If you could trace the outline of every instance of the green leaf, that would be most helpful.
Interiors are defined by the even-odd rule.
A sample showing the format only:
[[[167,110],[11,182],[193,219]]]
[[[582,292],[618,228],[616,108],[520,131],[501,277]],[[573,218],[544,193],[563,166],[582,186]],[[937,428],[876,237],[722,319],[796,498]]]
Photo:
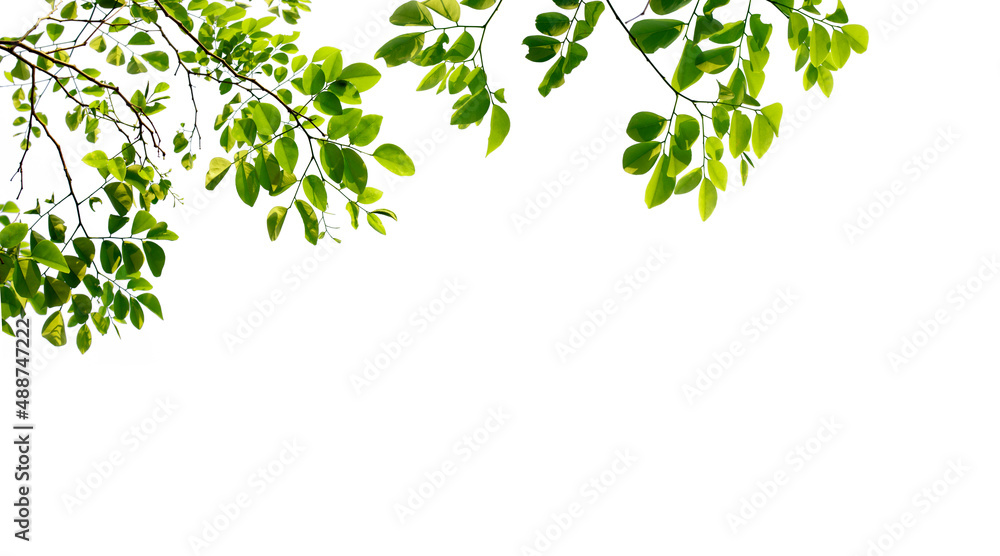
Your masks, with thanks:
[[[728,4],[731,0],[707,0],[703,8],[703,12],[707,15],[712,13],[717,8]]]
[[[362,112],[360,109],[352,108],[343,111],[342,115],[335,115],[331,117],[328,126],[328,134],[331,140],[339,139],[349,134],[360,123],[362,116]]]
[[[127,66],[127,73],[131,75],[136,75],[144,73],[148,71],[144,64],[135,57],[133,55],[130,59]]]
[[[124,322],[124,320],[127,316],[129,311],[129,299],[119,290],[114,295],[112,308],[114,316],[117,320]]]
[[[653,141],[662,135],[666,128],[667,122],[666,118],[651,112],[639,112],[632,117],[626,129],[628,136],[636,142],[642,142]]]
[[[654,141],[638,143],[627,148],[623,156],[623,168],[628,174],[639,175],[649,172],[657,161],[662,148],[662,144]]]
[[[425,0],[424,5],[431,9],[453,22],[458,22],[460,18],[460,6],[456,0]]]
[[[58,347],[66,345],[67,339],[64,321],[62,313],[57,311],[48,317],[43,326],[42,331],[42,336],[52,344]]]
[[[677,180],[677,186],[674,190],[674,195],[682,195],[694,191],[701,183],[702,177],[701,168],[696,168],[685,174],[682,179]]]
[[[667,175],[668,157],[662,155],[659,160],[648,184],[645,194],[645,202],[648,208],[651,209],[664,203],[673,195],[676,183],[674,178]]]
[[[13,223],[4,227],[4,228],[0,233],[0,245],[6,249],[12,249],[18,246],[26,236],[29,230],[28,225],[23,223]]]
[[[448,74],[448,69],[444,62],[441,63],[433,67],[421,81],[419,85],[417,85],[417,91],[426,91],[437,87],[444,79]]]
[[[810,58],[811,64],[815,67],[820,67],[830,53],[831,45],[831,39],[829,33],[823,25],[815,24],[810,34]]]
[[[691,116],[684,114],[678,114],[675,119],[675,129],[673,138],[677,146],[682,150],[690,150],[697,141],[700,136],[700,125],[697,119]]]
[[[319,234],[317,217],[312,207],[305,201],[300,199],[295,201],[295,205],[304,223],[305,237],[311,244],[316,245],[318,241]]]
[[[122,253],[115,243],[104,239],[101,245],[100,258],[101,266],[105,273],[110,274],[114,274],[120,266],[122,261]]]
[[[724,164],[715,160],[709,160],[707,163],[708,174],[710,179],[715,186],[724,191],[726,190],[728,182],[728,170]]]
[[[776,136],[780,136],[780,128],[783,112],[783,108],[780,103],[776,103],[763,108],[761,111]]]
[[[867,51],[869,40],[869,34],[866,28],[860,25],[852,24],[843,26],[841,29],[849,38],[851,47],[856,53],[861,54]]]
[[[130,307],[129,316],[131,322],[136,329],[141,329],[144,324],[144,313],[142,308],[136,298],[132,298],[129,302]]]
[[[674,12],[685,6],[691,2],[691,0],[651,0],[649,4],[654,13],[660,15],[666,15]]]
[[[354,63],[344,68],[338,79],[347,81],[355,85],[359,92],[364,92],[374,87],[381,80],[381,74],[373,67],[364,63]]]
[[[705,73],[697,67],[698,58],[701,53],[701,49],[693,41],[687,41],[683,51],[674,76],[672,82],[673,86],[678,90],[683,91],[699,81]]]
[[[112,176],[113,176],[120,181],[125,181],[127,168],[126,164],[122,157],[117,157],[108,161],[108,169]]]
[[[322,91],[316,98],[313,105],[322,113],[329,116],[340,116],[343,112],[342,104],[340,100],[334,93],[327,91]]]
[[[69,286],[62,281],[51,277],[46,277],[43,283],[43,289],[46,306],[52,308],[61,306],[68,302],[71,294],[71,290]]]
[[[463,31],[459,38],[454,42],[449,50],[445,54],[444,60],[455,63],[465,62],[474,52],[476,44],[473,36],[467,31]]]
[[[119,46],[115,45],[109,53],[106,59],[107,63],[113,66],[120,66],[125,65],[126,62],[123,50]]]
[[[386,230],[380,218],[376,214],[372,213],[367,213],[367,221],[372,228],[379,233],[386,236]]]
[[[222,158],[214,158],[210,163],[209,171],[206,178],[206,189],[213,190],[218,186],[225,177],[232,165],[232,164],[228,159]]]
[[[96,253],[94,242],[87,238],[74,238],[73,243],[74,249],[78,257],[82,260],[89,266],[94,261]]]
[[[88,165],[99,170],[106,169],[108,165],[108,156],[102,151],[97,150],[89,153],[82,158],[83,162]]]
[[[376,53],[375,58],[382,58],[390,68],[401,65],[411,60],[416,54],[420,52],[424,42],[424,33],[410,33],[395,37],[382,46]]]
[[[842,2],[838,0],[838,6],[836,10],[832,13],[827,15],[825,19],[830,22],[842,24],[846,24],[849,21],[847,12]]]
[[[650,54],[670,46],[682,33],[684,26],[684,22],[670,19],[645,19],[637,22],[631,27],[630,32],[637,46],[644,52]]]
[[[85,354],[90,348],[92,344],[92,334],[88,325],[85,324],[78,330],[76,344],[81,354]]]
[[[268,234],[271,240],[272,241],[276,241],[279,236],[285,220],[287,209],[281,206],[272,208],[267,217],[267,224]]]
[[[15,266],[13,284],[16,293],[23,298],[31,298],[37,293],[42,281],[41,273],[37,263],[31,260],[19,260]]]
[[[718,194],[715,186],[710,180],[706,179],[702,182],[699,194],[699,210],[702,220],[705,221],[712,215],[716,207],[718,199]]]
[[[743,37],[746,23],[745,21],[737,21],[723,25],[723,27],[709,38],[710,41],[719,44],[730,44],[739,41]]]
[[[258,197],[260,190],[260,184],[258,178],[258,174],[255,167],[249,163],[242,160],[236,164],[235,187],[240,198],[247,206],[254,206]]]
[[[801,45],[805,43],[809,36],[809,24],[807,19],[799,13],[794,12],[789,16],[788,35],[789,46],[793,50],[798,50]]]
[[[135,236],[150,229],[157,224],[157,220],[147,211],[139,211],[135,216],[131,230],[131,235]]]
[[[358,219],[360,214],[360,208],[358,204],[352,201],[349,201],[346,206],[346,208],[350,216],[351,220],[351,224],[354,229],[358,229],[359,225]]]
[[[275,142],[274,147],[274,154],[282,169],[291,174],[294,174],[299,155],[299,151],[298,146],[294,140],[288,137],[284,137]]]
[[[730,131],[730,152],[734,159],[745,151],[751,140],[752,128],[752,124],[750,118],[741,112],[735,111],[733,115]]]
[[[718,137],[721,138],[729,131],[731,122],[728,110],[724,107],[720,105],[714,105],[712,112],[712,116],[713,126]]]
[[[540,35],[533,35],[525,38],[521,44],[528,46],[528,52],[525,57],[531,61],[540,63],[547,61],[555,57],[559,52],[562,46],[562,42],[557,39],[551,37]]]
[[[384,144],[377,148],[372,156],[385,168],[396,175],[403,176],[410,176],[414,175],[415,171],[414,163],[406,153],[398,146],[391,144]]]
[[[149,309],[158,317],[163,321],[163,316],[161,306],[159,301],[155,295],[148,293],[144,293],[137,296],[136,299],[143,305]]]
[[[31,258],[37,262],[45,265],[58,271],[68,273],[70,270],[65,259],[56,245],[52,241],[44,240],[39,242],[31,251]]]
[[[167,71],[170,67],[170,61],[169,57],[165,52],[159,51],[150,52],[142,54],[141,57],[149,63],[153,67],[159,71]]]
[[[564,14],[557,12],[549,12],[540,14],[536,18],[535,25],[537,30],[542,33],[549,36],[561,36],[567,33],[571,25],[571,20]]]
[[[721,140],[715,136],[707,138],[705,147],[706,153],[705,153],[711,160],[720,161],[725,153],[725,148]]]
[[[721,73],[727,69],[734,61],[736,54],[736,47],[724,47],[701,52],[697,59],[697,68],[705,73],[716,74]]]
[[[142,250],[135,244],[127,241],[123,243],[123,248],[124,264],[126,273],[130,275],[138,273],[141,269],[145,261]]]
[[[328,200],[326,187],[323,179],[314,175],[309,175],[303,181],[303,191],[306,197],[312,205],[322,212],[326,212],[328,205]]]
[[[593,28],[597,25],[601,15],[605,10],[605,6],[603,2],[599,1],[588,1],[585,7],[585,20],[584,22]]]
[[[840,68],[844,67],[849,59],[852,52],[851,39],[841,31],[838,30],[834,32],[832,39],[831,53],[827,61],[832,64],[835,68]]]
[[[817,81],[821,90],[825,96],[830,97],[832,93],[834,85],[834,80],[832,72],[827,67],[823,66],[818,68],[818,72]]]
[[[161,276],[163,268],[165,264],[165,254],[162,248],[155,243],[148,241],[144,241],[142,244],[143,250],[146,256],[147,263],[152,272],[155,277]]]
[[[488,142],[487,156],[501,146],[509,133],[511,124],[509,116],[504,109],[497,105],[493,107],[491,121],[491,129]]]
[[[316,64],[310,64],[305,70],[302,77],[302,86],[304,94],[312,96],[317,94],[324,90],[327,80],[322,67]]]
[[[147,46],[154,45],[155,43],[148,33],[140,31],[134,34],[127,44],[131,46]]]
[[[339,183],[343,180],[344,166],[345,166],[343,154],[339,146],[331,143],[326,143],[321,147],[320,154],[320,162],[324,171],[335,183]]]
[[[483,119],[490,107],[490,102],[489,93],[484,89],[471,95],[459,105],[451,119],[451,124],[456,126],[473,124]]]
[[[433,17],[430,11],[423,5],[418,2],[412,0],[400,6],[396,10],[390,17],[390,23],[399,26],[433,26]]]
[[[276,106],[266,103],[260,102],[252,109],[252,118],[257,127],[258,133],[263,136],[272,136],[280,129],[282,119],[281,112]]]

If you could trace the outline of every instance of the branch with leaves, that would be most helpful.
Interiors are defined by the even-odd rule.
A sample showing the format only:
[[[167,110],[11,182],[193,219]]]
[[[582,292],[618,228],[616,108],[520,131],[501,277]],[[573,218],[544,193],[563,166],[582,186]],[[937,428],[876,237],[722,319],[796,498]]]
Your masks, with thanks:
[[[764,105],[758,100],[764,87],[773,27],[754,11],[754,0],[747,0],[743,17],[731,22],[715,18],[720,8],[729,5],[731,0],[649,0],[641,14],[626,21],[611,1],[552,0],[558,10],[538,14],[534,26],[540,34],[524,38],[528,60],[538,63],[551,63],[538,89],[543,97],[565,84],[567,76],[589,58],[589,51],[580,43],[592,34],[607,6],[629,40],[665,87],[664,110],[637,112],[631,119],[626,132],[635,142],[623,154],[623,170],[632,175],[651,174],[645,193],[645,205],[654,209],[672,197],[698,190],[699,213],[705,221],[715,212],[719,190],[725,191],[730,178],[725,159],[726,150],[738,164],[742,185],[746,184],[751,167],[768,151],[780,131],[783,109],[780,103]],[[843,4],[838,0],[836,10],[824,16],[818,7],[823,0],[756,0],[758,5],[768,4],[787,19],[788,41],[796,55],[795,70],[802,71],[806,91],[817,85],[828,97],[832,92],[835,72],[843,68],[852,54],[866,52],[869,34],[863,26],[850,24]],[[427,66],[448,39],[443,30],[460,27],[461,5],[480,10],[494,8],[482,33],[502,3],[482,0],[429,0],[407,2],[396,11],[391,21],[396,24],[432,28],[424,33],[411,33],[391,40],[378,53],[391,67],[408,62]],[[445,63],[433,68],[418,88],[433,88],[458,93],[470,86],[469,92],[458,100],[452,123],[464,128],[481,122],[487,113],[486,94],[478,95],[486,81],[484,75],[477,75],[474,88],[465,73]],[[499,119],[494,114],[488,152],[493,152],[510,130],[510,121],[505,111]],[[677,44],[680,57],[673,71],[663,71],[656,60]],[[690,90],[707,75],[716,76],[716,87],[695,96]],[[423,34],[442,30],[443,41],[423,49]],[[449,20],[449,26],[438,27],[432,11]],[[482,43],[476,51],[482,61]],[[475,111],[462,110],[467,106],[477,106]]]
[[[309,9],[309,0],[266,0],[269,11],[258,18],[248,15],[249,4],[229,0],[99,0],[86,2],[47,0],[51,9],[21,36],[0,38],[0,58],[19,116],[13,122],[23,152],[14,176],[18,181],[17,195],[0,205],[0,299],[4,332],[14,335],[9,320],[24,316],[29,308],[46,318],[41,335],[58,346],[69,344],[69,330],[76,329],[75,343],[83,353],[91,347],[94,330],[103,335],[125,323],[142,329],[146,310],[162,318],[162,310],[149,279],[161,276],[167,256],[162,244],[178,239],[158,210],[166,201],[181,202],[171,185],[169,161],[175,155],[184,169],[193,170],[202,138],[201,90],[227,99],[212,125],[227,156],[212,159],[204,185],[210,189],[231,182],[243,202],[254,207],[265,195],[279,201],[266,217],[266,230],[272,241],[279,237],[289,212],[298,213],[307,240],[314,244],[336,230],[331,211],[340,196],[346,221],[358,229],[362,214],[368,226],[385,235],[384,217],[397,219],[391,210],[373,207],[383,193],[369,185],[368,159],[399,175],[413,175],[413,162],[400,147],[387,143],[371,149],[380,132],[382,116],[362,113],[361,94],[375,86],[382,76],[368,63],[345,65],[340,50],[326,46],[307,56],[296,45],[299,33],[272,33],[269,29],[280,21],[294,26]],[[46,144],[59,162],[65,181],[61,193],[31,201],[24,211],[22,197],[34,178],[28,176],[29,157]],[[181,82],[189,96],[190,116],[167,144],[160,132],[161,114],[172,110],[170,77]],[[83,155],[65,147],[68,140],[91,145]],[[51,112],[64,113],[65,128],[48,119]],[[151,67],[164,79],[148,78]]]

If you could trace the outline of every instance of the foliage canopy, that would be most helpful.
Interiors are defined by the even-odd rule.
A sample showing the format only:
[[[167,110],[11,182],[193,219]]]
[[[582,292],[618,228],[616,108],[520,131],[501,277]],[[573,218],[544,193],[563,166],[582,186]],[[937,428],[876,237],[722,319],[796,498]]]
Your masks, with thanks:
[[[382,235],[395,212],[378,206],[383,193],[368,183],[371,161],[399,176],[414,175],[414,163],[399,146],[379,141],[383,117],[362,109],[362,94],[379,84],[381,73],[370,64],[347,61],[333,45],[307,53],[298,49],[299,32],[279,33],[274,28],[295,26],[310,9],[310,0],[267,0],[258,18],[249,4],[232,0],[46,0],[50,9],[21,36],[0,38],[0,58],[18,116],[12,123],[22,152],[15,176],[18,193],[0,205],[0,302],[3,331],[14,335],[10,321],[32,310],[45,317],[42,335],[58,347],[73,342],[84,353],[95,337],[128,324],[142,329],[147,312],[164,318],[151,280],[161,276],[167,259],[164,245],[179,239],[165,220],[163,205],[181,201],[172,188],[172,163],[193,170],[206,124],[199,93],[206,84],[223,108],[210,120],[213,136],[228,155],[210,160],[204,187],[231,186],[246,205],[273,204],[263,221],[269,238],[276,241],[289,218],[300,221],[305,239],[314,244],[337,230],[330,222],[338,205],[353,229],[363,223]],[[626,22],[611,1],[555,0],[550,10],[536,15],[536,33],[523,39],[527,60],[548,65],[537,91],[544,97],[561,87],[590,54],[584,44],[608,12],[671,95],[666,105],[632,115],[626,133],[635,142],[623,152],[622,167],[630,175],[650,175],[644,198],[649,209],[696,189],[701,219],[709,219],[729,181],[728,157],[745,184],[753,161],[765,155],[780,131],[782,105],[760,103],[773,28],[753,10],[754,2],[769,4],[787,19],[787,38],[807,90],[817,85],[827,96],[852,53],[865,52],[869,37],[863,26],[850,24],[843,4],[824,16],[817,0],[748,0],[744,16],[732,22],[720,15],[731,0],[651,0],[640,15]],[[380,47],[374,57],[390,67],[412,64],[429,69],[416,88],[456,96],[450,123],[464,130],[490,120],[486,156],[502,146],[511,129],[504,88],[492,87],[485,66],[486,35],[505,0],[427,0],[406,2],[391,15],[390,23],[409,29]],[[25,202],[26,157],[40,145],[48,145],[66,182],[62,193]],[[708,76],[717,80],[717,92],[701,100],[690,89]],[[665,72],[657,58],[672,48],[680,53],[675,68]],[[83,153],[64,148],[69,137],[90,146]]]

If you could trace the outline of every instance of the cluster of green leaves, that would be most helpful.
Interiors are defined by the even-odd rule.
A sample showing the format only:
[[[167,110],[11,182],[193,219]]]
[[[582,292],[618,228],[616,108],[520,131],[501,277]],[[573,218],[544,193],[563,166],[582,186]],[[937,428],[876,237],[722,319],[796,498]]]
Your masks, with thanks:
[[[425,0],[424,2],[410,1],[401,5],[390,17],[390,22],[396,26],[426,28],[421,31],[410,32],[391,39],[376,52],[376,59],[382,58],[389,68],[409,63],[430,69],[418,85],[417,91],[435,90],[438,95],[446,91],[452,95],[461,95],[454,104],[451,124],[461,129],[480,125],[492,110],[487,156],[503,144],[510,131],[510,117],[500,104],[506,103],[504,89],[493,90],[489,84],[482,54],[482,49],[487,27],[502,3],[495,0],[463,0],[460,5],[457,0]],[[459,25],[463,5],[477,11],[493,9],[485,23],[478,25]],[[462,31],[452,44],[449,31]],[[440,25],[436,18],[443,19]],[[478,40],[472,33],[478,33]]]
[[[346,216],[356,229],[363,213],[369,226],[381,234],[387,233],[381,217],[397,218],[389,209],[368,208],[382,198],[382,192],[369,186],[368,157],[398,175],[413,175],[413,163],[403,150],[389,143],[364,151],[378,139],[383,117],[361,112],[361,94],[375,86],[382,76],[370,64],[345,64],[338,48],[321,48],[311,56],[298,52],[298,33],[278,34],[267,30],[278,18],[295,25],[309,9],[309,0],[267,0],[268,15],[250,18],[247,4],[230,0],[108,0],[60,2],[49,0],[51,11],[22,36],[0,38],[0,62],[9,64],[3,72],[13,88],[12,104],[20,114],[13,123],[24,152],[18,171],[24,191],[25,160],[39,139],[54,148],[66,179],[67,193],[36,200],[31,209],[22,211],[14,201],[4,202],[0,219],[0,294],[4,332],[14,334],[9,319],[24,316],[29,308],[45,318],[42,335],[57,347],[68,344],[72,328],[81,353],[90,349],[94,330],[103,335],[125,323],[142,329],[146,311],[163,316],[151,279],[161,276],[167,257],[161,243],[178,239],[157,210],[167,200],[179,201],[171,186],[170,170],[160,166],[167,149],[153,117],[171,108],[170,84],[144,77],[151,72],[173,72],[186,77],[194,115],[173,137],[171,148],[185,169],[193,169],[201,139],[195,83],[206,80],[228,100],[213,122],[223,148],[230,156],[211,160],[205,186],[213,190],[231,173],[237,194],[247,205],[255,205],[262,189],[271,197],[286,196],[266,217],[267,233],[275,241],[292,206],[302,219],[306,238],[314,244],[331,230],[327,220],[331,194],[344,196]],[[92,146],[76,160],[62,144],[73,136]],[[56,129],[43,108],[65,111],[65,130]]]
[[[666,117],[649,110],[633,115],[627,133],[636,142],[623,153],[623,169],[631,175],[651,174],[644,199],[649,209],[661,205],[671,197],[698,190],[700,216],[706,221],[716,209],[719,190],[726,191],[730,173],[724,156],[727,150],[737,165],[744,186],[755,160],[765,155],[779,133],[783,111],[781,103],[763,105],[758,99],[764,86],[770,54],[768,45],[774,28],[753,11],[753,0],[748,0],[745,16],[736,22],[717,19],[716,12],[732,0],[650,0],[642,14],[628,22],[622,19],[611,1],[552,0],[562,11],[545,12],[536,17],[535,28],[542,34],[529,36],[522,43],[528,47],[527,58],[535,63],[554,60],[538,89],[543,97],[564,84],[566,76],[589,56],[581,41],[591,35],[606,6],[610,9],[632,42],[672,94],[672,108]],[[833,86],[832,73],[844,67],[852,51],[862,53],[867,49],[868,33],[861,25],[849,25],[846,11],[841,1],[834,12],[822,17],[818,7],[823,0],[760,0],[772,5],[788,18],[789,41],[796,54],[796,71],[805,68],[804,82],[807,90],[817,83],[828,96]],[[443,52],[447,37],[423,49],[425,31],[396,37],[378,51],[391,67],[410,60],[419,65],[435,52]],[[436,9],[445,2],[406,3],[393,17],[393,22],[402,25],[434,26],[430,9],[458,24],[459,9]],[[687,91],[707,75],[717,76],[717,93],[713,98],[696,99]],[[445,87],[444,78],[460,79],[443,67],[434,67],[420,88]],[[662,54],[676,44],[679,57],[673,72],[662,72],[653,57]],[[481,28],[484,34],[496,10]],[[481,57],[482,43],[473,55]],[[470,36],[469,51],[475,46]],[[510,124],[504,113],[505,129]],[[485,100],[480,115],[485,114]]]
[[[68,329],[77,328],[75,343],[82,353],[91,347],[93,335],[90,325],[103,336],[111,327],[130,322],[137,330],[143,327],[146,309],[162,319],[163,315],[158,298],[148,291],[154,287],[142,274],[147,269],[154,276],[161,276],[166,254],[158,242],[176,239],[176,235],[144,210],[137,212],[132,228],[132,240],[109,238],[99,242],[87,237],[68,238],[65,222],[50,212],[47,217],[36,208],[22,213],[14,203],[7,202],[0,217],[3,228],[0,232],[0,276],[5,284],[0,289],[4,333],[14,335],[8,319],[23,315],[29,306],[39,315],[48,315],[42,327],[42,336],[55,345],[62,346],[68,343]],[[41,222],[47,223],[47,235],[33,229]],[[39,216],[31,225],[20,220],[29,215]],[[74,255],[63,254],[71,247]]]
[[[588,51],[580,42],[592,34],[605,8],[602,1],[553,0],[558,7],[571,13],[571,17],[559,12],[546,12],[536,16],[535,27],[543,35],[532,35],[525,38],[522,44],[528,47],[527,59],[534,62],[543,63],[556,58],[545,75],[538,89],[544,98],[553,90],[565,84],[565,77],[580,65],[589,55]]]
[[[702,219],[707,220],[716,208],[719,190],[726,191],[730,172],[724,161],[727,148],[733,160],[738,160],[741,183],[745,185],[754,160],[763,157],[779,134],[783,110],[780,102],[765,106],[756,98],[761,94],[766,78],[765,70],[770,58],[768,45],[774,28],[753,11],[750,1],[744,19],[735,21],[719,21],[713,14],[730,0],[708,0],[703,3],[699,1],[687,21],[668,18],[644,18],[628,28],[631,39],[676,96],[668,118],[652,112],[641,112],[634,115],[628,127],[628,135],[637,142],[623,154],[623,169],[634,176],[652,172],[646,189],[645,202],[651,209],[673,197],[698,190],[698,207]],[[808,62],[811,51],[816,63],[807,71],[806,90],[816,83],[817,75],[823,74],[821,87],[828,96],[833,86],[829,72],[844,66],[852,46],[861,53],[867,46],[867,34],[861,26],[850,26],[839,35],[838,44],[848,49],[831,56],[830,41],[816,40],[828,35],[825,28],[848,20],[842,2],[835,12],[823,19],[815,18],[811,31],[803,14],[813,17],[821,0],[805,0],[803,8],[772,2],[788,18],[790,43]],[[660,72],[650,55],[670,47],[683,37],[680,58],[670,79]],[[716,99],[696,100],[684,93],[707,75],[728,75],[717,81]],[[693,0],[652,0],[649,7],[658,16],[672,15]],[[690,105],[695,113],[690,115],[678,111],[681,98]],[[701,151],[701,163],[689,170],[697,150]],[[813,36],[812,45],[806,44],[806,36]]]
[[[382,191],[368,185],[369,170],[364,157],[372,158],[393,173],[403,176],[414,175],[414,163],[399,146],[385,143],[368,153],[363,149],[373,144],[379,135],[384,117],[376,114],[363,114],[360,94],[376,86],[381,74],[369,64],[359,63],[344,66],[341,50],[331,47],[320,48],[310,57],[300,53],[288,35],[264,36],[259,32],[247,40],[259,41],[265,38],[273,48],[259,70],[277,82],[271,97],[255,96],[252,89],[244,88],[227,102],[215,122],[215,129],[220,132],[220,144],[233,158],[213,158],[206,179],[206,188],[215,189],[232,170],[236,192],[248,207],[256,204],[262,191],[272,198],[290,192],[287,203],[272,207],[266,219],[267,231],[272,242],[279,237],[288,214],[293,207],[301,219],[306,239],[314,245],[331,231],[327,218],[331,194],[343,196],[352,227],[358,228],[362,212],[370,227],[382,234],[387,233],[381,217],[397,218],[390,209],[367,209],[382,198]],[[219,88],[223,95],[232,92],[233,83],[226,80]]]
[[[823,93],[829,98],[834,85],[833,73],[843,68],[853,52],[861,54],[868,49],[869,35],[867,29],[860,25],[849,23],[848,12],[840,1],[835,11],[819,19],[823,15],[816,7],[821,0],[806,0],[800,9],[775,1],[775,6],[788,17],[788,39],[791,49],[796,52],[795,70],[799,71],[805,68],[803,78],[805,90],[809,90],[818,83]]]

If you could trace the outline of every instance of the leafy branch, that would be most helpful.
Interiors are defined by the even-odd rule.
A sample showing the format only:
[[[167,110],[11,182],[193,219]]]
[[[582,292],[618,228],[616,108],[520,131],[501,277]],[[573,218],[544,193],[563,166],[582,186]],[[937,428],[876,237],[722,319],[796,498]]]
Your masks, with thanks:
[[[215,119],[220,145],[229,155],[211,160],[204,184],[214,190],[233,172],[236,194],[249,206],[256,206],[262,190],[272,197],[287,197],[266,216],[267,234],[276,241],[293,206],[301,219],[306,239],[315,244],[333,230],[327,192],[332,189],[344,199],[346,217],[356,229],[362,212],[372,230],[386,234],[381,217],[397,218],[392,210],[366,207],[379,201],[383,193],[370,186],[366,157],[398,175],[413,175],[413,163],[400,147],[384,143],[368,153],[379,134],[383,117],[361,113],[361,94],[375,86],[382,76],[368,64],[345,65],[340,50],[325,46],[309,56],[298,51],[298,33],[272,33],[268,29],[280,19],[293,26],[309,8],[309,0],[265,0],[270,12],[259,17],[248,16],[247,5],[233,0],[99,0],[86,2],[47,0],[52,8],[20,36],[0,38],[0,64],[4,64],[15,110],[23,114],[13,121],[23,152],[13,178],[20,178],[18,201],[30,184],[27,163],[42,136],[55,154],[65,179],[65,193],[37,199],[24,211],[13,200],[0,204],[0,297],[4,331],[13,334],[9,319],[24,315],[29,307],[46,318],[42,335],[55,345],[68,344],[68,330],[76,328],[76,347],[85,352],[92,346],[92,328],[102,335],[124,323],[142,329],[146,310],[162,318],[162,310],[149,279],[161,276],[167,256],[161,244],[179,239],[158,213],[165,200],[183,201],[173,190],[167,159],[179,154],[182,168],[193,170],[202,138],[199,103],[205,84],[211,94],[231,96]],[[171,111],[171,81],[180,82],[190,96],[190,127],[181,124],[169,148],[158,127],[161,113]],[[66,130],[54,129],[47,113],[64,110]],[[67,139],[90,143],[85,152],[65,148]],[[164,75],[162,81],[147,78],[150,68]],[[304,167],[299,162],[299,150],[310,153]]]

